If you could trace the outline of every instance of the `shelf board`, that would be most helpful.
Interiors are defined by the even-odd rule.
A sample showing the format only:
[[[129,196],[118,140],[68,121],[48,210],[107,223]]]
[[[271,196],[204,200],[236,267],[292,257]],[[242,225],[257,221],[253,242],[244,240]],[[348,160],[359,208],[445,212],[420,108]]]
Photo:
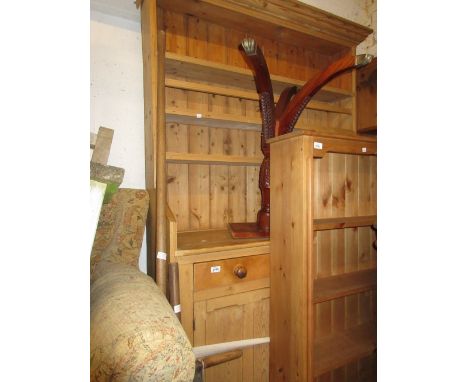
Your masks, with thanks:
[[[170,123],[173,122],[192,125],[197,125],[221,128],[229,128],[260,131],[261,127],[261,123],[260,118],[253,118],[244,116],[240,116],[231,114],[213,113],[210,112],[201,114],[188,110],[182,110],[171,107],[166,107],[166,122]]]
[[[316,377],[325,373],[371,354],[376,350],[376,328],[375,323],[366,323],[331,335],[317,340],[314,344],[314,351],[315,355],[314,364],[314,376]]]
[[[190,231],[178,232],[177,237],[177,256],[182,256],[197,255],[209,252],[233,250],[247,248],[254,246],[262,246],[269,245],[269,238],[241,239],[233,239],[228,230],[226,229],[214,229],[212,230]]]
[[[342,297],[367,291],[376,288],[377,282],[377,274],[375,269],[369,269],[365,270],[347,273],[318,279],[314,280],[314,303],[318,303]]]
[[[170,52],[166,52],[166,78],[170,83],[175,80],[178,81],[201,83],[200,88],[202,89],[207,85],[217,84],[218,91],[223,88],[233,92],[249,92],[251,97],[254,92],[256,95],[256,88],[252,71],[247,69],[206,60],[177,54]],[[313,101],[326,102],[334,102],[353,96],[353,91],[329,86],[325,86],[314,96]],[[295,85],[299,87],[303,86],[305,82],[287,77],[275,75],[271,75],[272,84],[274,93],[278,95],[285,87]],[[240,93],[246,96],[246,93]]]
[[[313,226],[314,231],[325,230],[348,228],[360,227],[373,225],[376,221],[377,218],[376,215],[371,215],[367,216],[340,217],[334,218],[326,218],[314,219]]]
[[[166,77],[165,82],[166,87],[200,92],[205,93],[214,94],[245,99],[258,101],[259,97],[257,91],[245,90],[236,88],[197,82],[183,80]],[[352,115],[352,108],[341,107],[331,103],[316,101],[311,101],[307,104],[306,109],[331,112]],[[277,102],[279,98],[279,94],[274,94],[274,101]]]
[[[170,152],[166,152],[166,161],[170,163],[212,164],[227,165],[233,165],[250,166],[254,165],[258,166],[263,162],[263,157],[236,156],[232,155],[206,154],[190,153]]]

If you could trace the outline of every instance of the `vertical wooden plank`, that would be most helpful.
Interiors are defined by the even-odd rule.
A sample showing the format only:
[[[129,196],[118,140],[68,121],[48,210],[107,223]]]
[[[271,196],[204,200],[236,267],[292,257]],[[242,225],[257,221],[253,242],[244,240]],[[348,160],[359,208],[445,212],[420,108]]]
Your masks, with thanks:
[[[358,196],[359,204],[358,211],[359,215],[370,215],[372,210],[370,202],[371,202],[370,172],[370,156],[358,156],[358,165],[359,181],[358,190],[359,198]]]
[[[312,380],[313,347],[307,347],[312,343],[314,327],[314,314],[311,305],[303,302],[312,300],[314,269],[309,260],[314,258],[310,234],[312,229],[310,204],[313,199],[312,185],[308,179],[313,173],[312,142],[305,135],[271,144],[271,223],[270,286],[270,380],[301,381]],[[298,256],[284,256],[285,253],[294,253]]]
[[[188,164],[173,164],[169,163],[167,166],[167,201],[172,211],[176,217],[178,230],[181,231],[189,229],[189,218],[188,179]],[[167,133],[166,138],[168,151],[179,152],[188,152],[188,126],[176,123],[171,123],[167,125]]]
[[[200,301],[194,303],[194,314],[193,312],[195,322],[193,336],[193,346],[201,346],[206,344],[206,315],[207,317],[206,308],[206,301]]]
[[[98,132],[94,146],[94,150],[92,155],[91,162],[97,163],[105,165],[107,164],[113,138],[114,130],[100,126]]]
[[[151,0],[143,2],[141,10],[141,24],[142,44],[143,66],[144,90],[144,118],[145,140],[145,176],[146,188],[149,194],[150,200],[147,221],[147,272],[154,280],[156,276],[155,272],[156,238],[156,167],[153,162],[156,156],[157,142],[156,136],[157,104],[157,74],[158,64],[157,57],[158,53],[157,48],[157,23],[156,0]]]
[[[172,88],[166,87],[166,104],[171,107],[171,108],[177,110],[184,111],[186,110],[188,106],[187,101],[188,101],[187,97],[188,97],[187,91],[186,91],[179,89]]]
[[[242,339],[243,313],[243,306],[236,305],[221,308],[207,313],[206,324],[206,343],[211,344],[238,340]],[[238,382],[242,382],[242,358],[213,367],[206,370],[206,382],[215,382],[219,381]]]
[[[269,357],[269,345],[266,344],[253,347],[253,362],[254,366],[253,373],[253,382],[267,382],[269,379],[268,365]],[[255,304],[254,311],[253,321],[254,329],[253,327],[254,338],[269,337],[269,299],[264,299]]]
[[[228,189],[229,185],[228,178],[228,166],[222,165],[210,165],[210,228],[221,228],[225,227],[228,221]],[[210,154],[223,154],[224,150],[224,142],[226,138],[226,130],[218,128],[210,128]]]
[[[193,264],[185,264],[179,262],[179,281],[181,286],[180,291],[181,317],[181,323],[184,330],[193,347],[194,344],[193,331],[193,325],[194,315],[193,308],[194,310],[193,301]]]
[[[226,63],[226,54],[227,56],[225,41],[225,29],[221,26],[215,24],[209,23],[207,27],[207,54],[206,59],[220,63]]]
[[[266,38],[260,37],[255,37],[257,43],[261,48],[268,66],[270,74],[278,74],[278,65],[277,58],[278,60],[277,48],[276,43],[271,40]]]
[[[252,302],[244,305],[243,308],[243,319],[242,338],[255,338],[254,331],[254,311],[256,302]],[[254,370],[255,368],[253,356],[254,349],[251,347],[243,350],[242,361],[242,382],[256,382],[253,378]]]
[[[338,368],[333,371],[332,372],[332,381],[335,382],[347,382],[346,370],[346,366],[344,366],[339,368]]]
[[[370,199],[369,214],[376,215],[377,213],[377,156],[368,156],[369,164],[369,189]]]
[[[353,362],[349,364],[346,367],[347,381],[360,381],[359,379],[358,362]]]
[[[372,310],[372,293],[373,292],[369,291],[367,292],[361,293],[358,295],[359,311],[359,324],[362,324],[367,323],[371,321],[373,317]]]
[[[245,166],[229,166],[229,193],[228,197],[229,201],[229,222],[246,222],[246,173]],[[227,149],[227,153],[231,155],[245,155],[245,132],[237,129],[229,129],[227,133],[228,137],[227,141],[229,142]]]
[[[187,42],[186,38],[187,30],[187,18],[185,15],[165,10],[164,15],[166,27],[166,51],[182,55],[187,55]]]
[[[259,185],[259,166],[246,166],[246,221],[252,222],[256,221],[258,210],[259,212],[261,201],[261,195]],[[245,131],[246,141],[246,156],[261,156],[262,154],[260,148],[260,133],[255,131]]]
[[[235,66],[243,68],[247,68],[248,67],[240,52],[238,48],[243,39],[248,36],[245,33],[237,31],[238,30],[227,29],[225,33],[226,49],[226,64]]]
[[[290,77],[291,75],[290,70],[291,72],[291,64],[289,54],[289,45],[278,41],[276,42],[277,52],[277,74],[283,76]]]
[[[372,267],[371,247],[372,245],[372,233],[370,227],[358,227],[358,251],[359,255],[358,260],[358,269],[363,270]]]
[[[166,33],[164,28],[164,24],[162,10],[158,7],[157,14],[157,106],[157,116],[156,120],[157,126],[157,152],[154,158],[156,163],[156,248],[159,256],[160,252],[164,257],[156,256],[156,282],[163,294],[167,294],[168,269],[167,255],[168,251],[167,226],[166,214],[167,194],[166,154],[166,142],[165,93],[164,80],[165,82],[165,53]]]
[[[330,176],[330,155],[326,155],[320,159],[314,159],[314,166],[317,161],[317,166],[315,168],[317,172],[314,176],[314,182],[316,185],[316,207],[314,210],[314,217],[319,218],[332,217],[332,186]]]
[[[209,191],[209,165],[189,164],[189,191],[190,213],[190,229],[198,229],[209,228],[210,217],[209,206],[210,208]],[[189,151],[192,153],[201,153],[208,154],[209,150],[209,143],[208,128],[203,126],[189,126]]]
[[[187,20],[187,33],[186,37],[187,41],[187,54],[192,57],[206,59],[208,45],[207,44],[207,23],[201,19],[191,16],[189,16]]]
[[[330,276],[332,273],[332,261],[331,230],[324,231],[317,232],[318,251],[317,254],[317,278]],[[332,331],[332,304],[330,300],[316,305],[316,309],[315,311],[316,317],[315,338],[320,338],[329,335]]]

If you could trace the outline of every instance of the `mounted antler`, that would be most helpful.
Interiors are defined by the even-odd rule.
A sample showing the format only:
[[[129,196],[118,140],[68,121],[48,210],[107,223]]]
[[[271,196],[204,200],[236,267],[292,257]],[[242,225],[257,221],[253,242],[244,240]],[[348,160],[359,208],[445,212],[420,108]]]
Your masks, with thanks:
[[[291,102],[287,106],[283,113],[276,121],[276,127],[277,135],[281,135],[292,131],[303,110],[314,95],[325,85],[331,80],[342,73],[351,69],[366,65],[372,60],[373,56],[367,54],[355,56],[348,55],[332,63],[324,70],[308,81],[300,90]]]
[[[238,238],[269,236],[270,206],[270,153],[268,139],[287,133],[292,131],[303,110],[314,95],[330,80],[348,70],[368,64],[372,59],[372,55],[362,55],[356,56],[348,55],[332,63],[324,70],[308,81],[298,93],[296,86],[284,88],[275,107],[272,85],[267,65],[261,49],[252,38],[247,38],[242,41],[240,48],[247,63],[254,73],[254,78],[259,98],[262,121],[261,140],[261,149],[264,156],[260,169],[259,184],[261,192],[261,208],[257,215],[257,223],[230,223],[229,226],[233,237]]]

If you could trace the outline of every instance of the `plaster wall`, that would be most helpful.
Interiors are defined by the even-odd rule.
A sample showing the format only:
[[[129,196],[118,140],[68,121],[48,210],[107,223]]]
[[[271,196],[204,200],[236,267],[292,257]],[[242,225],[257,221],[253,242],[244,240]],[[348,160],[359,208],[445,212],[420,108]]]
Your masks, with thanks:
[[[114,134],[108,162],[110,165],[125,168],[125,174],[121,188],[145,188],[144,135],[143,76],[140,24],[124,18],[113,16],[92,10],[90,28],[90,53],[91,59],[90,76],[91,80],[90,89],[90,131],[97,133],[100,126],[104,126],[114,130]],[[143,241],[139,264],[140,269],[146,273],[146,236]]]

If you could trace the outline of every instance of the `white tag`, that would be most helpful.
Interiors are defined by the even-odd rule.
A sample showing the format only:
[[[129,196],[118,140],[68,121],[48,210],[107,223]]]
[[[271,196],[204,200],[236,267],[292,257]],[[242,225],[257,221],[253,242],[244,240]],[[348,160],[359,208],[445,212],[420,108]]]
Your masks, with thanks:
[[[211,273],[219,273],[221,270],[221,266],[215,266],[211,267]]]
[[[167,260],[167,254],[163,252],[158,252],[157,255],[157,259],[163,260]]]
[[[202,119],[202,114],[201,113],[197,113],[196,116],[196,118],[200,119],[201,117]]]
[[[176,304],[173,308],[175,314],[176,312],[176,314],[181,312],[181,306],[179,303],[177,306]]]
[[[365,153],[367,152],[367,148],[366,147],[362,147],[362,152]]]
[[[321,150],[323,145],[322,144],[321,142],[314,142],[313,147],[315,148],[313,149],[317,149]]]

